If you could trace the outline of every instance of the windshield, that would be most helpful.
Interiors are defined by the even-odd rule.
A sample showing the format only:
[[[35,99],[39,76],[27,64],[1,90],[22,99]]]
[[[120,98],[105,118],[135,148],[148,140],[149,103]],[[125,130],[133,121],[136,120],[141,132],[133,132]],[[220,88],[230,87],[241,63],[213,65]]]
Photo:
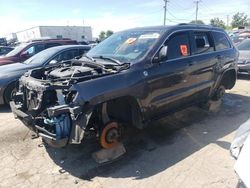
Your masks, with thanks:
[[[25,64],[34,64],[41,65],[45,63],[45,62],[51,58],[52,58],[53,55],[57,54],[57,53],[59,50],[57,48],[53,49],[54,48],[50,48],[48,49],[47,49],[43,51],[42,51],[28,59],[29,60],[24,61]]]
[[[21,52],[28,44],[29,43],[23,43],[14,48],[14,50],[13,50],[7,54],[5,55],[8,57],[14,56]]]
[[[250,52],[250,40],[246,40],[242,41],[237,47],[238,47],[238,50],[249,50]]]
[[[143,57],[152,47],[160,37],[161,33],[158,31],[126,31],[124,32],[120,32],[112,35],[108,38],[99,44],[87,53],[88,56],[95,58],[103,56],[103,57],[107,57],[116,59],[120,61],[127,62],[131,62],[139,59]]]

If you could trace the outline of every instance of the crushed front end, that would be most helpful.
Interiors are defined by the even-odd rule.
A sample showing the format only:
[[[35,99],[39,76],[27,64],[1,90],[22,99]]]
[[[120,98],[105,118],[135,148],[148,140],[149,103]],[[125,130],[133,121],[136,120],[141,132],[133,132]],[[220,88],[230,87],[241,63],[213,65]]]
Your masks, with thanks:
[[[31,71],[27,73],[20,79],[18,90],[13,100],[10,104],[12,110],[16,118],[20,119],[25,125],[40,136],[50,145],[54,147],[62,147],[70,143],[79,144],[85,135],[89,123],[91,119],[91,115],[93,111],[93,107],[90,107],[86,101],[80,100],[76,101],[78,94],[73,88],[75,84],[107,75],[113,74],[117,73],[116,69],[106,68],[97,64],[88,62],[88,63],[77,60],[72,63],[58,65],[50,67],[37,69]],[[91,125],[88,129],[92,129]]]

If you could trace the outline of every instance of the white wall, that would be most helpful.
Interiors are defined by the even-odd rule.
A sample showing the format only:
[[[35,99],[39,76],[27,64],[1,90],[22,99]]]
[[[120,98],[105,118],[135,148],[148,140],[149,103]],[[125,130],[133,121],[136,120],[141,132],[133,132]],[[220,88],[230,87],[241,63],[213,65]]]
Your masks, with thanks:
[[[18,39],[17,38],[16,33],[12,33],[5,35],[5,37],[8,42],[11,41]]]
[[[64,38],[69,38],[73,40],[81,41],[86,40],[92,40],[92,31],[91,27],[73,26],[41,26],[40,29],[41,33],[41,37],[44,37],[57,38],[57,36],[61,36]],[[85,39],[82,39],[82,36],[85,36]]]
[[[64,38],[70,38],[70,39],[79,41],[88,40],[86,41],[92,40],[92,31],[91,27],[85,26],[39,26],[37,27],[36,27],[19,32],[16,33],[18,41],[21,42],[23,42],[28,41],[32,39],[47,38],[57,38],[57,36],[61,36]],[[82,39],[82,36],[85,36],[85,39]]]
[[[16,33],[17,38],[19,42],[23,42],[28,41],[32,39],[39,38],[41,38],[40,29],[39,27],[35,27],[33,28],[19,32]]]

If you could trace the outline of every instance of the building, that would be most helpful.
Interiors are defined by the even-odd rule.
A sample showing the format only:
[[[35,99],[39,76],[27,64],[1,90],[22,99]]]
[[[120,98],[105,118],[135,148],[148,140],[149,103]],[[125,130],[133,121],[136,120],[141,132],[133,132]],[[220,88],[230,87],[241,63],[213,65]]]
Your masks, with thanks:
[[[69,38],[73,40],[80,41],[91,41],[92,39],[92,28],[89,26],[38,26],[23,31],[17,32],[16,35],[18,41],[21,42],[30,41],[28,40],[43,38],[59,38],[57,39],[64,38]]]
[[[8,44],[13,43],[17,41],[17,38],[16,33],[11,33],[7,35],[5,35],[5,39],[6,38]]]

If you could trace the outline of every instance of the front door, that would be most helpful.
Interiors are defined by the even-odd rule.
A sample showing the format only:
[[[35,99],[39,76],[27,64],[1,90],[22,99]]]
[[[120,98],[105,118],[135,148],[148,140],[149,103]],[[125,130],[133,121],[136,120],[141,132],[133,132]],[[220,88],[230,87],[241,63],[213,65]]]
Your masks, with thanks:
[[[151,92],[150,108],[150,112],[149,117],[156,117],[163,115],[167,112],[181,106],[188,102],[188,91],[192,83],[190,83],[190,76],[188,72],[187,73],[188,68],[192,62],[190,51],[190,37],[189,32],[179,32],[174,34],[168,38],[164,45],[168,46],[167,58],[157,63],[153,63],[153,64],[148,70],[148,82]]]

